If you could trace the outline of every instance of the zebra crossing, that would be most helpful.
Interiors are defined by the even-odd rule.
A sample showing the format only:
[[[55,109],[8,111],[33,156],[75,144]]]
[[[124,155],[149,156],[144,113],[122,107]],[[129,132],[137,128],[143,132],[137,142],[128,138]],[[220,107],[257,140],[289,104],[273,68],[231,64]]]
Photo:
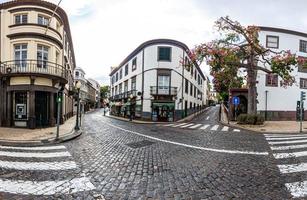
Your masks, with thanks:
[[[284,176],[286,181],[285,185],[294,198],[307,198],[307,178],[303,178],[307,176],[307,134],[294,134],[290,135],[280,134],[264,134],[265,137],[272,151],[273,155],[277,162],[277,166],[279,170],[283,177]],[[293,179],[293,177],[299,177],[299,179]],[[302,173],[305,173],[303,177]]]
[[[227,126],[219,125],[206,124],[194,123],[172,123],[170,124],[160,124],[157,126],[170,127],[174,128],[189,129],[195,129],[202,130],[213,131],[230,132],[240,132],[240,129],[234,129]]]
[[[0,170],[8,173],[11,172],[17,171],[22,174],[16,177],[12,176],[0,176],[0,193],[5,193],[17,195],[32,195],[36,196],[41,195],[69,195],[75,193],[95,190],[95,187],[85,175],[81,173],[79,167],[65,147],[61,145],[55,145],[57,146],[33,147],[22,147],[0,146]],[[37,180],[37,173],[44,173],[43,181],[41,177]],[[30,175],[34,178],[29,179],[22,177],[27,177]],[[63,174],[62,177],[57,176],[59,174]],[[57,177],[57,179],[53,178]]]

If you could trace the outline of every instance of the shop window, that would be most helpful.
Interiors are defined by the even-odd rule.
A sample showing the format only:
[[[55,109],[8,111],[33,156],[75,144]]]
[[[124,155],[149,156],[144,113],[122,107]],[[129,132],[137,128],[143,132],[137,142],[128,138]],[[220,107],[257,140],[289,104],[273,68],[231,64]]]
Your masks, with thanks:
[[[15,119],[20,120],[26,120],[27,118],[27,92],[15,92]]]

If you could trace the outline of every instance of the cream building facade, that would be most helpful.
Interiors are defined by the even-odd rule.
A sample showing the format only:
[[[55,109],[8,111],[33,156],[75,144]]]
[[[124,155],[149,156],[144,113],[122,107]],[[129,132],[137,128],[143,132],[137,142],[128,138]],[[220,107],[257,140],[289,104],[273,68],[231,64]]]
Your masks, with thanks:
[[[1,64],[0,69],[0,126],[8,126],[35,128],[55,125],[57,112],[57,103],[58,97],[61,97],[60,107],[61,123],[73,115],[73,98],[71,94],[73,87],[73,78],[72,73],[75,67],[75,60],[73,47],[68,18],[64,10],[49,2],[32,0],[19,0],[0,4],[0,60]]]

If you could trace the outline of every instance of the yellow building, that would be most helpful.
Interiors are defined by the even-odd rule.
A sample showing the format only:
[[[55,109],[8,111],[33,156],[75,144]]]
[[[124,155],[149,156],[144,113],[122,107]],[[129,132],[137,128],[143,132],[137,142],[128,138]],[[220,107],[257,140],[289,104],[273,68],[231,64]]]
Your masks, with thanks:
[[[18,0],[0,4],[0,112],[0,126],[37,128],[39,127],[54,126],[56,122],[57,109],[57,95],[62,96],[60,111],[62,124],[67,119],[73,115],[73,98],[70,94],[73,87],[73,78],[72,73],[75,67],[75,60],[73,47],[68,18],[64,10],[49,2],[34,0]]]

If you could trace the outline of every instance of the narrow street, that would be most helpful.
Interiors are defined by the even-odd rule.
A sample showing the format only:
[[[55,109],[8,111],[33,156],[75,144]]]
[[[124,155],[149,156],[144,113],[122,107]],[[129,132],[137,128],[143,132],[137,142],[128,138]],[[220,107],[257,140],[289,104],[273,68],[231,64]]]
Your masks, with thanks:
[[[287,163],[286,159],[294,159],[295,154],[283,155],[274,153],[284,149],[272,148],[274,144],[270,139],[274,138],[269,135],[265,138],[262,134],[243,131],[235,132],[230,127],[228,131],[222,131],[223,126],[216,121],[218,107],[211,107],[190,123],[214,126],[218,126],[217,130],[194,128],[171,127],[165,125],[143,125],[119,121],[103,116],[102,110],[85,115],[84,134],[76,139],[57,146],[15,148],[15,147],[2,147],[0,152],[1,158],[1,198],[6,199],[22,198],[37,199],[53,198],[66,199],[102,199],[102,195],[106,199],[290,199],[291,195],[284,183],[300,181],[302,177],[302,172],[298,175],[291,175],[289,170],[294,168],[285,168],[281,176],[278,165]]]

